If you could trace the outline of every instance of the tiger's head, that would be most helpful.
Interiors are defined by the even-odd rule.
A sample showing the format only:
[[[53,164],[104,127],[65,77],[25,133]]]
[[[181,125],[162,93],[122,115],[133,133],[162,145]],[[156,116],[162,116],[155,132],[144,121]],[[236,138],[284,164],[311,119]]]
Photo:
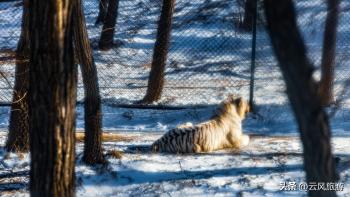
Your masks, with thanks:
[[[250,107],[248,102],[241,97],[236,97],[232,95],[230,95],[227,99],[231,106],[230,108],[232,108],[229,110],[236,110],[232,112],[232,113],[236,112],[242,120],[243,120],[250,111]]]

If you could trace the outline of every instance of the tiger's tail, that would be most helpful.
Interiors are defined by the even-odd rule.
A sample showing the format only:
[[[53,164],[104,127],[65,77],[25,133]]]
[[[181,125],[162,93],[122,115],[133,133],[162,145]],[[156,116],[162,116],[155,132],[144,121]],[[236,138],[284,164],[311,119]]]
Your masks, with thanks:
[[[159,141],[158,140],[152,144],[151,147],[151,151],[154,152],[159,152]]]

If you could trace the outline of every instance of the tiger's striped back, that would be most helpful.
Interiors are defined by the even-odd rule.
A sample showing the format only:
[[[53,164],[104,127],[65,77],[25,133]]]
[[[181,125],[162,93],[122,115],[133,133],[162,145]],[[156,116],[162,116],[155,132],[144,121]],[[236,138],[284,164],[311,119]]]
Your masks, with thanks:
[[[164,135],[162,137],[152,144],[152,150],[155,151],[165,152],[182,153],[186,152],[191,153],[189,152],[194,152],[194,146],[193,146],[196,141],[196,128],[176,128],[171,130],[170,130]]]

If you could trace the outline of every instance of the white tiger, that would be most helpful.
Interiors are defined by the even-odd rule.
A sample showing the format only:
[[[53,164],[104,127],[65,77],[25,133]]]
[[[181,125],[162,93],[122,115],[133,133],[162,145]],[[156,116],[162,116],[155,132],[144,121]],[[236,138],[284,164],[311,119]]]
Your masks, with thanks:
[[[250,110],[249,104],[240,97],[236,98],[229,96],[226,100],[221,103],[216,112],[209,121],[194,126],[187,123],[170,130],[157,140],[151,145],[152,151],[157,152],[184,153],[192,153],[209,152],[226,148],[235,148],[239,149],[249,144],[249,136],[242,133],[242,121]]]

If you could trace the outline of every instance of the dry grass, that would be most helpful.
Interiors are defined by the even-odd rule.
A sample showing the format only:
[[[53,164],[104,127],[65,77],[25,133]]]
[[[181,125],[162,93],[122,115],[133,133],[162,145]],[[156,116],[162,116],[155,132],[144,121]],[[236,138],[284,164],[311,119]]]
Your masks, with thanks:
[[[110,142],[126,141],[128,142],[133,140],[137,137],[133,136],[124,136],[119,134],[113,133],[102,133],[102,141],[105,142],[109,141]],[[78,142],[82,142],[84,141],[85,133],[83,132],[76,132],[76,141]]]
[[[117,159],[121,159],[123,156],[123,152],[122,151],[114,150],[108,150],[106,154],[106,156],[112,157]]]
[[[15,51],[14,51],[10,49],[0,49],[0,64],[7,64],[14,63],[15,59],[15,55],[16,55]]]
[[[146,63],[141,66],[145,69],[150,69],[152,66],[152,62],[148,62],[150,63]]]

